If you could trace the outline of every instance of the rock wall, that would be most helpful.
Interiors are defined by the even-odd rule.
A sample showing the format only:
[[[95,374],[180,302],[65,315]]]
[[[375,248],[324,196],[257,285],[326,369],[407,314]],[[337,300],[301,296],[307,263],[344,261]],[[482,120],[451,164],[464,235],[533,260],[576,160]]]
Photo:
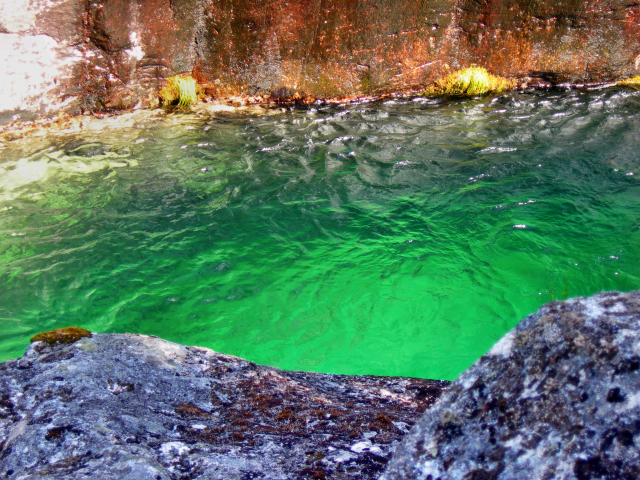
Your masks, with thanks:
[[[448,390],[414,427],[397,450],[381,480],[415,479],[420,480],[510,480],[517,479],[616,480],[640,478],[640,291],[627,294],[611,293],[549,304],[524,320],[454,382]]]
[[[223,99],[238,95],[278,99],[354,96],[404,91],[423,87],[449,70],[477,64],[503,76],[552,82],[604,82],[640,73],[640,4],[627,0],[345,0],[2,0],[0,7],[0,86],[0,121],[33,118],[61,110],[74,113],[152,104],[165,77],[178,73],[192,73],[204,86],[208,95]]]

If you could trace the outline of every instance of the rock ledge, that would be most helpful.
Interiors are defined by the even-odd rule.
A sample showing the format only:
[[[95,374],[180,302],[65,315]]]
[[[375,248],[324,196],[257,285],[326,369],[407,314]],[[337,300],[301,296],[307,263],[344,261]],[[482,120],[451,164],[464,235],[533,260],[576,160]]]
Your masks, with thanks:
[[[231,479],[378,478],[398,441],[449,382],[401,378],[332,375],[282,371],[197,347],[186,347],[153,337],[126,334],[114,335],[95,334],[69,345],[33,343],[22,358],[0,364],[0,478],[14,479],[37,478],[65,479],[108,478],[124,480]]]

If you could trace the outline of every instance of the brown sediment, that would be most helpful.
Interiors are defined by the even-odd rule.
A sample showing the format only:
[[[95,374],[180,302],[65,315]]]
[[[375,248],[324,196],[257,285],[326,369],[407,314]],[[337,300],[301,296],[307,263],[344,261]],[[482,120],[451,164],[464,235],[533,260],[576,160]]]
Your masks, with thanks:
[[[301,97],[297,95],[285,96],[276,91],[273,95],[230,95],[219,98],[213,98],[207,86],[199,85],[200,89],[204,92],[202,100],[188,109],[181,109],[182,113],[215,113],[218,109],[231,107],[241,109],[247,107],[258,107],[271,108],[277,106],[324,104],[338,104],[379,101],[394,98],[419,94],[421,90],[414,90],[403,92],[395,92],[372,95],[345,95],[332,98],[320,99],[310,96]],[[128,109],[113,109],[101,112],[88,112],[72,115],[62,112],[51,117],[28,121],[17,120],[0,126],[0,151],[4,142],[9,142],[32,136],[43,136],[53,132],[79,133],[88,123],[106,119],[115,118],[124,114],[162,114],[164,109],[130,108]]]

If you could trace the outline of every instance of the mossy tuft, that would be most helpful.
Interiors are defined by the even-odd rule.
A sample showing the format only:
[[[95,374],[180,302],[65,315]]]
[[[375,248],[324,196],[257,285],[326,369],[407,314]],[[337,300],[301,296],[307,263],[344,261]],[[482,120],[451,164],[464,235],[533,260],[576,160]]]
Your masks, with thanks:
[[[187,107],[193,104],[196,104],[198,100],[198,87],[195,79],[189,76],[177,75],[167,79],[167,83],[163,89],[158,93],[161,100],[162,105],[167,106],[177,105],[179,107]]]
[[[617,82],[617,85],[630,87],[634,89],[640,89],[640,75],[637,75],[637,76],[623,80]]]
[[[514,82],[502,77],[495,76],[487,72],[485,68],[473,66],[465,69],[454,72],[436,81],[434,85],[425,90],[424,94],[429,95],[445,95],[470,96],[481,95],[492,92],[498,92],[512,88],[515,86]]]
[[[60,343],[69,344],[77,341],[84,337],[91,337],[91,332],[85,329],[77,327],[66,327],[46,332],[40,333],[31,338],[31,343],[39,341],[51,344]]]

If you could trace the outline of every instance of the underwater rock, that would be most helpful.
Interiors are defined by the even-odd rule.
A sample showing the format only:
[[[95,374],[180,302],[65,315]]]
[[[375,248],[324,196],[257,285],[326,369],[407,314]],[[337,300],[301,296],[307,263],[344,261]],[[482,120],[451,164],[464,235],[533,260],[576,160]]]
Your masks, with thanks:
[[[0,478],[103,479],[139,480],[194,479],[271,479],[334,478],[373,479],[379,476],[400,439],[450,382],[402,378],[331,375],[277,370],[203,348],[182,346],[154,337],[125,334],[94,334],[71,343],[34,342],[22,358],[0,364]]]
[[[452,384],[444,395],[417,423],[398,448],[381,479],[392,480],[412,478],[421,480],[478,479],[632,479],[640,479],[640,291],[629,293],[605,293],[590,297],[550,303],[525,319]]]
[[[60,111],[73,114],[155,104],[165,79],[177,74],[194,75],[207,95],[229,102],[235,97],[298,101],[377,95],[421,89],[457,69],[475,65],[487,68],[493,74],[531,83],[555,84],[566,82],[576,84],[613,81],[640,73],[640,3],[627,1],[501,0],[374,0],[363,2],[288,0],[49,0],[17,0],[0,5],[0,85],[0,124],[43,116]]]

